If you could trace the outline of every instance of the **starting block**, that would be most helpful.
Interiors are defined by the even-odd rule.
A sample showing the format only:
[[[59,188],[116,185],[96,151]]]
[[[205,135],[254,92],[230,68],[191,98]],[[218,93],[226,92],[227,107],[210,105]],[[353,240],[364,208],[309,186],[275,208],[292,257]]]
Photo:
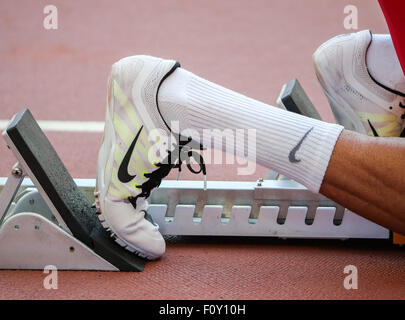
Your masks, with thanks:
[[[48,265],[54,265],[59,269],[76,270],[143,271],[146,261],[118,245],[103,228],[92,205],[94,198],[95,179],[73,179],[70,175],[30,112],[27,108],[14,117],[2,135],[18,161],[7,178],[0,178],[0,269],[43,269]],[[148,212],[158,224],[162,235],[241,236],[292,238],[339,239],[359,238],[390,239],[390,231],[353,213],[322,195],[313,193],[294,181],[286,179],[277,179],[277,174],[269,174],[270,180],[260,180],[252,182],[233,182],[209,181],[205,191],[203,181],[165,181],[151,194]],[[291,87],[289,95],[302,97],[303,88],[296,83]],[[294,108],[293,104],[296,99],[289,99],[286,93],[283,105],[288,109]]]
[[[54,265],[59,269],[75,270],[142,271],[145,264],[145,260],[129,252],[114,242],[102,226],[97,216],[95,209],[79,189],[28,109],[26,109],[14,116],[3,135],[8,147],[12,150],[18,162],[12,169],[0,194],[0,269],[43,269],[48,265]],[[26,190],[15,198],[25,176],[29,176],[38,193],[33,197],[31,192]],[[28,204],[35,204],[38,198],[42,199],[46,204],[47,210],[43,207],[39,210],[31,210],[32,205],[23,207],[18,203],[24,204],[24,199],[28,199]],[[17,203],[18,210],[8,210]]]

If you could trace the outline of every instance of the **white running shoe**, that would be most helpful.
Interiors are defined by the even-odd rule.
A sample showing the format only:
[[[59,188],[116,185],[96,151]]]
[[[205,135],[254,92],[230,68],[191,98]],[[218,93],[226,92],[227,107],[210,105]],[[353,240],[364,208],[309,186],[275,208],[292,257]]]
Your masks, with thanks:
[[[368,30],[359,32],[341,35],[333,38],[321,45],[313,55],[313,61],[317,77],[329,101],[337,122],[341,124],[347,129],[374,136],[392,136],[397,137],[404,134],[403,130],[405,115],[405,94],[378,83],[369,73],[366,63],[366,54],[372,39],[372,33]]]
[[[157,158],[150,159],[149,150],[153,141],[150,133],[155,129],[163,129],[174,134],[161,116],[157,100],[158,91],[161,84],[180,64],[172,60],[165,60],[148,56],[132,56],[120,60],[113,65],[108,83],[108,93],[104,137],[98,158],[97,177],[96,204],[101,222],[119,244],[143,257],[150,259],[155,259],[163,255],[165,251],[165,242],[156,225],[146,211],[148,207],[147,199],[153,189],[159,186],[163,178],[168,175],[171,169],[176,168],[180,169],[182,161],[188,161],[187,156],[183,154],[181,160],[179,155],[174,153],[172,146],[165,150],[167,154],[163,161],[156,160]],[[178,143],[176,151],[180,154],[182,148],[186,143]],[[205,172],[205,167],[199,171]]]

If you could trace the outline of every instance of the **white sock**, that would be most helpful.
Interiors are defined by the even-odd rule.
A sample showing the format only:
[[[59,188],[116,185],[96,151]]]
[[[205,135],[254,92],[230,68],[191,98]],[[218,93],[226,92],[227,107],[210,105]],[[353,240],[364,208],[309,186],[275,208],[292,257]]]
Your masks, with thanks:
[[[343,127],[339,125],[327,123],[306,117],[271,106],[247,97],[201,78],[181,68],[179,68],[163,82],[158,93],[158,100],[161,112],[166,122],[179,121],[181,130],[188,128],[195,129],[202,137],[204,129],[217,129],[221,130],[230,129],[256,129],[256,152],[255,159],[259,164],[272,169],[304,185],[314,192],[318,193],[334,147]],[[241,139],[236,138],[236,144],[244,143],[245,154],[250,154],[247,145],[247,133]]]
[[[405,92],[405,76],[400,64],[390,35],[380,34],[373,34],[372,41],[367,51],[366,62],[370,73],[375,80],[387,87],[401,92]]]

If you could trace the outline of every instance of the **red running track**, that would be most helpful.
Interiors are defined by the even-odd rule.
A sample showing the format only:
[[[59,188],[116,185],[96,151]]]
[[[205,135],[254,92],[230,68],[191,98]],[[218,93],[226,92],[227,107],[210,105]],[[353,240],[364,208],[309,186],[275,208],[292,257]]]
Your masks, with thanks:
[[[2,61],[0,76],[0,119],[8,119],[23,108],[29,107],[37,119],[104,121],[106,79],[111,64],[122,57],[135,54],[148,54],[179,60],[183,67],[205,78],[267,103],[274,105],[282,84],[294,77],[299,79],[326,121],[333,121],[331,112],[313,71],[311,55],[320,44],[335,35],[348,32],[343,26],[345,2],[329,0],[244,1],[240,0],[212,1],[195,0],[145,1],[51,1],[58,8],[59,29],[46,31],[43,26],[43,8],[49,1],[0,1],[0,57]],[[405,295],[405,268],[404,251],[384,241],[326,241],[187,237],[169,239],[167,251],[163,259],[148,264],[143,273],[69,272],[59,272],[59,290],[47,291],[42,286],[44,275],[41,271],[0,271],[0,299],[265,299],[403,299]],[[94,178],[97,152],[102,134],[47,132],[48,136],[73,177]],[[359,13],[359,30],[369,28],[375,33],[384,33],[388,30],[377,2],[373,0],[352,0]],[[343,288],[343,268],[351,263],[359,269],[359,289],[349,291]],[[209,168],[209,180],[239,180],[234,167],[216,165]],[[6,176],[15,159],[0,141],[0,176]],[[258,167],[254,175],[242,178],[253,181],[266,174],[267,169]],[[195,178],[185,174],[185,179]]]

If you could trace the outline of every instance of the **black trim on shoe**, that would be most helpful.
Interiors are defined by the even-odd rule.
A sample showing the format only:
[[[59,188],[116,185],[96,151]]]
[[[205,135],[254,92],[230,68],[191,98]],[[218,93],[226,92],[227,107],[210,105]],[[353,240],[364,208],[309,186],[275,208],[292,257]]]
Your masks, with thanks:
[[[372,131],[374,136],[376,137],[380,137],[379,136],[376,130],[372,124],[371,123],[369,119],[367,120],[370,127]]]
[[[374,78],[373,77],[370,73],[367,67],[367,71],[370,77],[375,83],[383,88],[388,91],[395,94],[405,98],[405,94],[394,89],[392,89],[386,86],[379,82]]]
[[[195,141],[190,138],[192,137],[187,137],[187,138],[183,136],[179,133],[177,132],[173,132],[172,130],[163,117],[160,110],[158,100],[158,95],[160,87],[164,81],[168,77],[178,68],[182,66],[180,64],[177,60],[174,65],[168,72],[161,80],[157,88],[156,95],[156,104],[158,111],[159,114],[162,120],[166,126],[168,128],[169,132],[173,134],[177,140],[178,145],[182,140],[182,144],[188,143],[189,146],[191,146],[190,143],[197,143],[198,145],[199,150],[205,150],[201,143]],[[193,148],[197,147],[194,144]]]
[[[367,54],[370,46],[373,40],[373,35],[371,31],[372,30],[369,30],[371,37],[371,39],[366,50],[365,59],[365,63],[367,72],[372,80],[373,81],[378,85],[388,91],[392,93],[400,96],[405,98],[405,93],[403,93],[394,89],[392,89],[384,85],[376,80],[371,74],[367,65]]]
[[[206,168],[204,160],[202,156],[193,150],[199,150],[201,151],[206,149],[201,143],[194,140],[190,137],[185,137],[180,134],[180,132],[173,132],[172,130],[163,117],[160,110],[158,100],[158,95],[160,87],[165,79],[171,75],[177,68],[181,67],[180,63],[177,60],[174,65],[161,80],[157,88],[156,95],[156,105],[160,116],[170,133],[174,135],[177,142],[177,146],[174,150],[173,154],[179,158],[175,160],[175,163],[172,163],[172,151],[168,150],[168,156],[164,161],[164,163],[157,163],[158,169],[151,173],[147,173],[149,180],[157,186],[159,186],[162,179],[168,175],[171,169],[176,168],[181,172],[181,166],[184,160],[187,167],[193,174],[198,174],[202,172],[204,176],[204,181],[206,181]],[[141,195],[145,195],[149,196],[150,190],[149,192],[150,187],[147,183],[140,186],[142,190]],[[199,171],[194,170],[191,166],[190,162],[190,158],[193,158],[201,166]],[[136,202],[136,198],[134,198],[132,202]],[[206,186],[204,182],[204,190]],[[199,161],[196,160],[198,156]]]
[[[405,137],[405,128],[404,128],[400,135],[400,137]]]
[[[181,67],[180,63],[176,61],[176,62],[174,65],[168,72],[161,80],[157,88],[156,95],[156,104],[159,114],[160,115],[162,120],[170,132],[172,132],[171,128],[168,125],[162,115],[159,107],[158,100],[158,95],[160,87],[165,79],[171,75],[177,68]]]

